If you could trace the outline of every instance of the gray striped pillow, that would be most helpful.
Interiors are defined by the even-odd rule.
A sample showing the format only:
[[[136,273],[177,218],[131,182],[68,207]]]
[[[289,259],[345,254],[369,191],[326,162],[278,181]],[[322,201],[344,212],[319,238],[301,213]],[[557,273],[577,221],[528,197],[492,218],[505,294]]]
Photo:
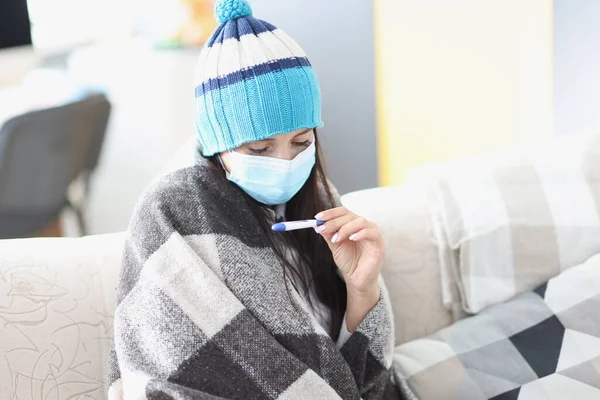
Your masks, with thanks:
[[[581,263],[600,250],[600,134],[560,137],[546,145],[427,167],[412,174],[410,180],[425,181],[440,256],[444,302],[447,307],[461,306],[467,313],[476,313],[490,305],[507,300],[517,294],[532,289],[566,269]]]

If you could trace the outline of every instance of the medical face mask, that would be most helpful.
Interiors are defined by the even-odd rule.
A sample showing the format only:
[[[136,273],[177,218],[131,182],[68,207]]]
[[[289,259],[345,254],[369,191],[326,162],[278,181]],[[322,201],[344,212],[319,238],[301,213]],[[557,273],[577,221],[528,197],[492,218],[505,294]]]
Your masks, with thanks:
[[[299,191],[308,179],[316,161],[316,148],[314,141],[311,145],[292,160],[287,160],[268,157],[247,155],[231,151],[231,170],[227,175],[228,180],[236,184],[255,200],[267,205],[274,205],[286,203]]]

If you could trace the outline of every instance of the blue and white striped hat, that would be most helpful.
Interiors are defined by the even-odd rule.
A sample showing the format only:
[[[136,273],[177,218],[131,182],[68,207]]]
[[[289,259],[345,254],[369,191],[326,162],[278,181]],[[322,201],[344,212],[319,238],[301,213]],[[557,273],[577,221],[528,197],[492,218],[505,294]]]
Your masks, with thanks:
[[[304,128],[321,127],[321,94],[316,74],[301,47],[285,33],[267,22],[252,17],[252,10],[246,0],[217,0],[216,15],[220,24],[200,54],[195,74],[196,125],[203,156],[208,156],[236,148],[243,144]]]

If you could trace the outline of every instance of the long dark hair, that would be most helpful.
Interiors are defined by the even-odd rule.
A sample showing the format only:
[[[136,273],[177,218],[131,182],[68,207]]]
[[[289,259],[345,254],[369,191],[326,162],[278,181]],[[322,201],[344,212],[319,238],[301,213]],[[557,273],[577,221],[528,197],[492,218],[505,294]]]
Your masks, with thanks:
[[[299,290],[303,292],[307,300],[312,304],[310,292],[315,293],[318,300],[328,307],[332,316],[332,338],[337,341],[346,308],[346,285],[340,277],[331,252],[325,240],[310,229],[294,231],[284,234],[273,234],[267,208],[264,204],[258,202],[240,190],[254,214],[259,221],[262,229],[271,241],[272,247],[281,263],[284,276],[291,274],[294,282],[300,284]],[[336,206],[336,202],[326,177],[322,153],[315,128],[316,163],[308,179],[302,188],[286,205],[285,216],[286,220],[299,220],[313,218],[317,213]],[[207,158],[212,166],[211,170],[221,179],[226,179],[217,155]],[[295,249],[295,259],[289,262],[285,256],[287,249]]]

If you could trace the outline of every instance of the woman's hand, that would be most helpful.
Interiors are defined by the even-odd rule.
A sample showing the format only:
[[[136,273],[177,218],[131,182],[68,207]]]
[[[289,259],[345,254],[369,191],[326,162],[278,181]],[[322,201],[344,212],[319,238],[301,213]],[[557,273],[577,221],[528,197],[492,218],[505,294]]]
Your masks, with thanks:
[[[348,329],[351,333],[362,320],[366,314],[378,301],[380,294],[378,279],[385,254],[385,244],[377,225],[351,212],[343,206],[319,213],[315,218],[326,223],[314,230],[323,236],[332,251],[333,257],[345,280],[348,294],[347,321]]]
[[[314,229],[324,237],[332,252],[334,260],[344,277],[348,290],[355,290],[359,292],[367,292],[378,287],[378,278],[385,253],[385,244],[377,225],[351,212],[343,206],[319,213],[315,218],[326,223]]]

